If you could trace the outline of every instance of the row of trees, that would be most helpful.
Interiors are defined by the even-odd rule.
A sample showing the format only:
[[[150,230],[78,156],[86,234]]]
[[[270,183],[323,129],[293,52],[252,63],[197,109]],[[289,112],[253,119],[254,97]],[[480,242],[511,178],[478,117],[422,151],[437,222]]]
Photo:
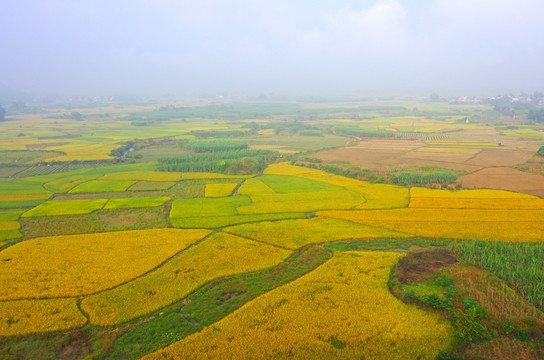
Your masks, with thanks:
[[[446,184],[455,183],[459,177],[455,173],[444,171],[435,171],[437,172],[424,173],[420,173],[402,172],[397,175],[392,175],[391,180],[393,184],[405,185],[424,184],[435,184],[433,183]]]

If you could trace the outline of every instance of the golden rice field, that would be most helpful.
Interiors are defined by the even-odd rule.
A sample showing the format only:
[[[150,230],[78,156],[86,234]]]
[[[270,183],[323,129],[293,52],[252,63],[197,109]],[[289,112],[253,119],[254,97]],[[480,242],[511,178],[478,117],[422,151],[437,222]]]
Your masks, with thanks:
[[[50,194],[6,194],[4,195],[0,195],[0,201],[13,201],[30,200],[34,200],[47,199],[52,195]]]
[[[88,314],[90,322],[95,325],[108,326],[125,322],[159,309],[181,299],[200,286],[213,279],[234,274],[254,271],[275,265],[286,259],[291,252],[283,249],[224,233],[215,233],[201,242],[168,261],[155,271],[113,289],[89,296],[82,301],[81,307]]]
[[[154,229],[77,235],[56,236],[32,239],[18,243],[0,252],[0,261],[2,268],[0,275],[0,300],[7,300],[60,297],[73,297],[89,294],[108,289],[131,280],[153,269],[170,257],[209,234],[207,230]]]
[[[66,155],[54,156],[45,160],[50,162],[55,161],[82,161],[105,160],[109,160],[114,158],[110,154],[112,150],[116,149],[118,146],[112,143],[108,144],[94,143],[71,143],[69,144],[50,148],[50,150],[63,152]]]
[[[357,209],[382,209],[399,208],[408,206],[410,200],[409,191],[407,188],[386,184],[373,184],[361,182],[361,184],[356,186],[347,186],[346,188],[351,191],[360,194],[365,197],[366,202],[355,207]]]
[[[347,209],[355,207],[362,204],[366,201],[364,197],[356,193],[345,190],[337,190],[333,191],[311,192],[291,193],[283,194],[279,193],[271,194],[258,194],[250,195],[252,202],[250,205],[239,206],[236,210],[241,214],[277,213],[284,212],[309,212],[324,209]]]
[[[311,243],[320,243],[340,240],[359,239],[390,238],[403,238],[412,236],[406,234],[379,228],[374,228],[369,226],[328,218],[317,217],[312,219],[303,219],[272,221],[267,221],[256,223],[243,224],[226,228],[225,231],[239,235],[252,238],[261,241],[274,245],[291,249],[295,249]]]
[[[4,336],[23,335],[64,330],[82,326],[88,321],[79,310],[77,306],[77,299],[47,299],[45,300],[28,300],[0,301],[0,336]]]
[[[499,241],[512,241],[537,242],[544,241],[544,224],[541,220],[544,215],[544,209],[535,210],[489,209],[449,209],[405,208],[403,209],[379,210],[339,210],[321,211],[316,214],[320,216],[330,217],[397,231],[424,237],[435,238]]]
[[[437,190],[415,187],[410,190],[411,199],[410,202],[410,207],[415,208],[444,208],[461,209],[465,208],[480,209],[544,209],[544,200],[535,196],[500,190],[461,190],[457,191]]]
[[[348,358],[381,359],[434,359],[440,349],[447,349],[453,342],[452,329],[448,322],[437,315],[403,303],[390,293],[387,284],[390,270],[402,255],[395,253],[373,252],[346,252],[336,253],[333,258],[315,270],[299,279],[265,294],[246,304],[230,315],[205,329],[144,358],[148,360],[157,359],[276,359],[283,358],[306,359],[344,359]]]
[[[205,197],[223,197],[231,195],[234,190],[238,184],[236,183],[218,183],[216,184],[206,184],[205,189]]]
[[[270,164],[263,174],[277,175],[296,176],[323,182],[330,184],[344,187],[349,186],[356,186],[361,184],[360,181],[337,175],[330,174],[319,170],[290,165],[287,163]]]

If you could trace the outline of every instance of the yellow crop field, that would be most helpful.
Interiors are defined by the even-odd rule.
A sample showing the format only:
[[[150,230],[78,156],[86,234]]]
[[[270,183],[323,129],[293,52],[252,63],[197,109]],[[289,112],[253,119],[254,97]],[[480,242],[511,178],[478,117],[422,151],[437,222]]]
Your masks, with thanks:
[[[318,212],[317,215],[352,221],[359,223],[393,230],[420,236],[433,238],[465,239],[471,240],[490,240],[536,242],[544,241],[544,224],[541,220],[544,215],[544,210],[513,210],[491,209],[440,209],[407,208],[403,209],[381,210],[357,210],[349,211],[335,210]]]
[[[181,180],[182,175],[180,173],[170,172],[143,171],[142,171],[128,171],[124,172],[112,173],[104,175],[101,179],[106,180],[125,180],[142,181],[165,182],[175,182]]]
[[[254,271],[276,265],[290,255],[290,251],[224,233],[216,233],[181,254],[149,274],[116,288],[88,297],[82,301],[81,307],[89,316],[90,322],[97,325],[106,326],[122,323],[159,309],[181,299],[205,283],[216,278],[246,272]]]
[[[216,184],[206,184],[205,189],[205,197],[223,197],[231,195],[233,191],[236,187],[239,184],[235,183],[220,183]]]
[[[63,152],[67,155],[56,156],[45,160],[49,162],[56,161],[74,161],[109,160],[114,158],[110,154],[110,152],[119,146],[115,144],[89,143],[72,143],[70,144],[51,148],[48,150],[54,150]]]
[[[261,135],[267,136],[271,136],[275,135],[275,133],[274,129],[262,129],[258,131],[258,134]]]
[[[396,238],[410,237],[410,235],[384,229],[375,228],[350,222],[327,218],[316,217],[312,219],[303,219],[276,221],[269,221],[239,225],[226,228],[225,231],[254,239],[275,245],[292,249],[298,248],[310,243],[320,243],[348,239]]]
[[[384,184],[378,184],[362,183],[362,185],[356,186],[347,186],[346,188],[351,191],[362,194],[366,200],[366,202],[355,207],[357,209],[385,209],[407,207],[409,203],[409,189],[399,186]]]
[[[355,207],[364,203],[365,199],[359,194],[345,190],[338,190],[334,191],[304,192],[303,193],[271,194],[256,194],[251,196],[252,204],[238,207],[237,210],[239,214],[273,213],[284,212],[309,212],[324,209],[347,209]]]
[[[240,187],[237,194],[249,195],[258,194],[274,194],[275,192],[267,185],[263,182],[256,178],[250,178],[245,181]]]
[[[354,186],[361,185],[361,181],[356,180],[337,175],[330,174],[320,170],[313,169],[297,166],[290,165],[287,163],[270,164],[263,174],[278,175],[284,175],[302,177],[323,182],[334,185],[341,186]]]
[[[77,299],[48,299],[46,300],[28,300],[6,301],[0,301],[0,336],[7,336],[22,335],[65,330],[81,326],[85,324],[87,320],[77,307]]]
[[[127,231],[92,234],[57,236],[31,239],[14,245],[0,252],[0,261],[3,265],[0,274],[0,300],[27,299],[45,297],[70,297],[94,293],[124,283],[153,269],[170,257],[209,234],[207,230],[154,229],[150,230]]]
[[[0,221],[0,231],[9,230],[16,230],[20,228],[20,224],[16,221]]]
[[[412,187],[410,190],[410,195],[413,199],[414,197],[433,198],[468,199],[538,199],[538,197],[530,195],[515,192],[500,190],[476,189],[478,190],[455,190],[457,191],[432,189],[417,187]]]
[[[5,195],[0,195],[0,201],[15,201],[30,200],[34,200],[47,199],[52,195],[50,194],[7,194]]]
[[[460,209],[464,208],[483,209],[544,209],[544,200],[534,196],[513,192],[498,190],[461,190],[457,191],[441,190],[435,190],[415,187],[410,190],[411,198],[410,207],[417,208],[456,208]]]
[[[394,253],[374,252],[347,252],[335,254],[332,259],[305,276],[261,296],[245,305],[227,317],[205,329],[143,359],[278,359],[282,358],[309,359],[434,359],[440,350],[448,348],[453,342],[451,326],[438,315],[405,304],[390,294],[387,284],[390,270],[402,255]]]

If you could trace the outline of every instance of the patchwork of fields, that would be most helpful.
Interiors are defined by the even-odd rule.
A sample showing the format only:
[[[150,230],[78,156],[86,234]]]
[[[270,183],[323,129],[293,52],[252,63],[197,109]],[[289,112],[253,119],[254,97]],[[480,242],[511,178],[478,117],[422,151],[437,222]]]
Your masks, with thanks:
[[[7,359],[30,358],[179,359],[189,358],[315,358],[434,359],[465,351],[484,352],[477,341],[463,339],[463,331],[497,334],[481,340],[496,351],[506,342],[525,354],[544,354],[542,254],[544,238],[544,183],[537,154],[537,130],[504,131],[486,125],[462,123],[465,117],[434,104],[422,105],[424,116],[405,109],[392,116],[389,105],[336,110],[333,117],[327,110],[307,104],[301,108],[285,106],[293,115],[261,113],[251,107],[243,119],[227,110],[211,107],[218,119],[196,108],[178,114],[142,108],[133,114],[110,108],[119,118],[107,122],[98,117],[93,130],[74,120],[22,115],[17,126],[12,120],[0,125],[5,132],[0,138],[0,151],[6,155],[0,164],[0,351]],[[392,276],[409,261],[432,248],[447,252],[459,263],[452,269],[437,260],[428,265],[410,268],[423,283],[398,283]],[[489,285],[486,294],[468,301],[472,265],[497,274],[508,297]],[[400,173],[412,172],[422,176],[445,171],[459,180],[405,185],[391,180]],[[502,318],[493,310],[489,296],[506,308],[514,293],[524,310],[516,317]],[[490,318],[476,318],[471,300],[487,304]],[[159,164],[183,164],[176,172]],[[481,107],[465,108],[472,116],[482,111]],[[462,321],[476,329],[462,329]],[[154,124],[145,130],[139,122]],[[89,117],[93,110],[80,110]],[[59,121],[52,129],[50,120]]]

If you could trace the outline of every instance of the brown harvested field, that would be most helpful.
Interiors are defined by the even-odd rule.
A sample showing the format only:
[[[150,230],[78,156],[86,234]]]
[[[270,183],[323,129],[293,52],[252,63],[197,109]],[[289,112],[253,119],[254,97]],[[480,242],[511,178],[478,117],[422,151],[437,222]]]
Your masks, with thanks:
[[[337,149],[322,151],[312,155],[324,161],[347,161],[355,165],[370,169],[381,169],[388,168],[399,163],[398,158],[407,152],[423,146],[423,142],[404,140],[381,140],[373,139],[360,142],[353,146],[348,146]]]
[[[404,155],[405,158],[448,162],[463,163],[471,158],[481,150],[477,149],[469,149],[445,148],[426,147],[422,148],[419,148],[409,152]]]
[[[446,169],[454,170],[469,173],[482,169],[482,166],[472,165],[462,163],[439,161],[428,160],[409,158],[404,157],[402,158],[393,159],[397,164],[395,169],[399,170],[408,168],[413,167],[417,167],[429,165],[437,166]]]
[[[510,190],[544,197],[544,176],[532,174],[507,167],[498,167],[494,168],[486,168],[471,174],[460,177],[459,181],[461,182],[464,188],[478,188],[499,189]]]
[[[513,150],[485,149],[480,152],[473,158],[466,162],[468,164],[484,166],[509,166],[524,163],[533,157],[534,153],[530,152]]]

